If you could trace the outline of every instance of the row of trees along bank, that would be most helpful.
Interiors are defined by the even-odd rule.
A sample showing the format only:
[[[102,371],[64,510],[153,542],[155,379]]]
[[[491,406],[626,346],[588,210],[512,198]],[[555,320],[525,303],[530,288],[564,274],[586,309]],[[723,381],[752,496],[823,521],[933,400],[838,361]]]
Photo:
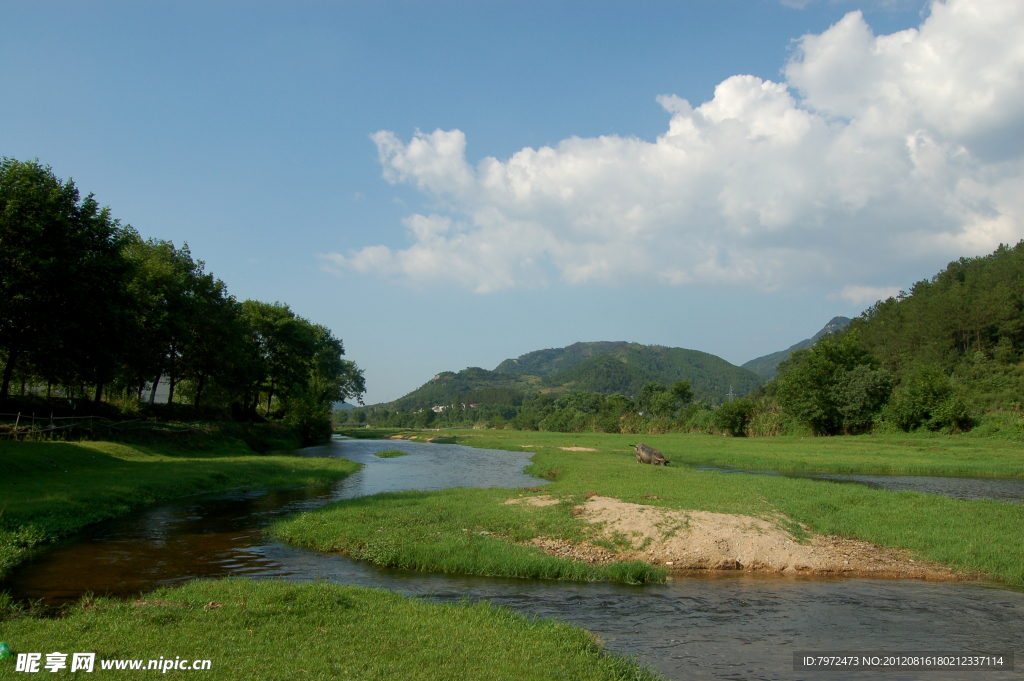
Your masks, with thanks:
[[[82,199],[72,180],[60,181],[48,166],[5,158],[0,163],[0,354],[3,364],[0,403],[8,402],[14,389],[53,396],[82,397],[90,392],[96,404],[105,399],[124,405],[152,402],[161,377],[170,388],[168,403],[187,403],[195,413],[218,414],[240,420],[269,416],[286,417],[323,429],[329,427],[330,405],[336,401],[360,397],[365,390],[363,374],[354,362],[343,359],[343,343],[326,327],[299,317],[286,304],[236,300],[188,249],[164,240],[142,238],[134,229],[113,219],[109,208],[101,208],[91,194]]]

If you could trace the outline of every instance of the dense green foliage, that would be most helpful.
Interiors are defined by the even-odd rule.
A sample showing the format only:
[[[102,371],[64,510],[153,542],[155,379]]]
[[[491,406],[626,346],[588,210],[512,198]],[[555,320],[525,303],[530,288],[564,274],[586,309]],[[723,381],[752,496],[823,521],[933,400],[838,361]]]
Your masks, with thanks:
[[[863,346],[879,358],[883,366],[901,376],[911,367],[921,364],[935,366],[950,374],[980,353],[985,358],[1004,364],[1019,363],[1024,345],[1024,241],[1013,247],[1002,246],[990,255],[976,258],[960,258],[930,279],[917,282],[909,292],[876,304],[850,325],[859,332]]]
[[[59,641],[61,650],[97,652],[93,675],[100,679],[164,677],[156,672],[101,671],[101,660],[132,659],[210,659],[210,669],[199,672],[169,670],[165,678],[201,677],[212,680],[308,679],[317,681],[395,679],[489,681],[512,679],[527,681],[653,681],[658,678],[632,660],[610,654],[584,629],[556,621],[533,619],[487,603],[437,604],[380,590],[324,583],[306,584],[230,579],[192,582],[176,588],[164,588],[133,601],[87,597],[60,618],[44,618],[0,610],[4,636],[14,652],[51,651]],[[0,676],[14,675],[14,665],[1,663]]]
[[[546,393],[535,393],[522,400],[518,406],[459,404],[421,410],[409,413],[370,408],[337,413],[339,424],[367,424],[379,428],[446,428],[470,425],[497,428],[509,427],[524,430],[540,430],[558,432],[666,432],[672,430],[711,432],[715,427],[711,405],[703,402],[693,403],[693,391],[688,381],[678,381],[671,388],[652,382],[642,385],[636,401],[619,393],[607,394],[573,389],[556,396]]]
[[[796,352],[779,366],[780,376],[757,395],[764,410],[777,404],[783,413],[818,434],[854,433],[872,430],[928,430],[960,433],[982,423],[1001,423],[1006,419],[990,414],[1001,411],[1019,413],[1024,403],[1024,367],[1020,364],[1024,344],[1024,241],[1013,247],[1002,246],[989,256],[956,260],[930,280],[917,282],[909,292],[877,303],[841,333],[826,337],[810,348]]]
[[[568,390],[575,389],[608,394],[616,392],[636,397],[644,384],[654,382],[668,385],[688,380],[697,399],[722,402],[732,387],[734,394],[745,395],[762,382],[755,374],[733,365],[714,355],[693,350],[617,342],[613,343],[578,343],[566,348],[529,353],[515,360],[506,360],[496,369],[496,373],[526,374],[525,367],[536,367],[543,385]]]
[[[834,333],[847,327],[851,321],[848,317],[837,316],[832,319],[819,331],[811,337],[793,345],[785,350],[774,352],[764,356],[753,359],[741,365],[745,369],[752,371],[766,380],[770,380],[778,374],[778,366],[796,351],[810,348],[819,340],[826,335]]]
[[[12,383],[20,383],[20,395],[45,392],[47,399],[61,392],[64,398],[82,397],[90,393],[98,404],[106,395],[131,410],[152,400],[161,377],[169,384],[169,403],[182,402],[192,405],[197,416],[205,405],[224,418],[253,419],[258,413],[287,417],[309,443],[323,439],[330,430],[329,409],[333,402],[362,395],[365,389],[361,370],[343,357],[343,344],[330,331],[295,314],[286,304],[251,301],[238,302],[185,246],[178,248],[168,241],[141,238],[130,226],[123,226],[90,195],[82,200],[72,181],[61,182],[47,166],[5,158],[0,161],[0,343],[0,361],[3,365],[0,404],[8,399]]]
[[[134,444],[107,442],[26,442],[0,441],[0,459],[5,467],[0,480],[0,498],[3,502],[0,518],[0,577],[34,545],[68,535],[90,524],[127,513],[160,500],[201,492],[250,487],[290,487],[325,484],[352,474],[359,466],[346,460],[277,455],[261,457],[246,444],[246,438],[260,445],[261,430],[274,430],[260,424],[227,424],[191,434],[187,440]]]
[[[380,407],[399,412],[410,412],[425,408],[429,409],[437,405],[459,405],[480,404],[502,406],[517,406],[523,402],[524,392],[529,386],[529,382],[475,367],[471,367],[459,372],[442,372],[416,390],[397,400]]]
[[[515,359],[506,359],[496,367],[495,372],[517,375],[549,376],[571,368],[591,358],[607,354],[613,354],[629,344],[625,342],[581,342],[562,348],[545,349],[527,353]]]
[[[131,301],[122,285],[130,266],[121,255],[129,236],[105,207],[101,209],[91,194],[82,200],[72,181],[62,182],[47,169],[34,162],[22,163],[6,158],[0,160],[0,345],[4,363],[0,403],[7,395],[17,365],[31,365],[52,376],[74,372],[79,379],[101,384],[111,379],[128,330],[128,320],[123,308]]]
[[[818,433],[828,434],[861,432],[870,428],[873,416],[887,401],[892,390],[893,378],[887,370],[876,368],[877,361],[859,345],[857,334],[854,330],[838,338],[826,337],[811,348],[798,351],[780,365],[775,393],[786,411]]]

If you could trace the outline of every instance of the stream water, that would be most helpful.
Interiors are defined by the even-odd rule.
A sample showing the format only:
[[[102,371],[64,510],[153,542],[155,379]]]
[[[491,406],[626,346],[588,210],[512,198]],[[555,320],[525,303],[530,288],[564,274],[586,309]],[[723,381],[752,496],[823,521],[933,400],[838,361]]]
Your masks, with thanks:
[[[872,487],[894,491],[911,491],[929,494],[935,494],[963,500],[992,500],[1011,503],[1022,503],[1024,499],[1024,479],[1014,478],[952,477],[908,475],[873,475],[816,473],[810,474],[722,467],[707,465],[693,465],[694,469],[727,473],[777,476],[800,477],[837,482],[862,484]]]
[[[332,486],[314,490],[203,495],[155,507],[132,517],[109,521],[37,555],[17,569],[1,587],[17,599],[42,599],[49,604],[68,602],[88,592],[129,597],[154,588],[203,577],[240,576],[308,581],[320,580],[382,588],[435,600],[486,599],[531,615],[560,618],[598,633],[611,651],[635,655],[670,679],[723,679],[860,678],[912,679],[921,677],[922,671],[868,672],[844,669],[821,672],[793,672],[793,652],[851,651],[1011,653],[1024,642],[1024,592],[978,584],[880,580],[787,578],[737,574],[673,580],[666,584],[640,587],[601,583],[587,584],[437,575],[382,569],[336,556],[322,555],[267,540],[261,531],[272,520],[338,499],[404,489],[438,489],[454,486],[535,486],[547,483],[521,473],[531,454],[473,449],[452,445],[381,441],[341,440],[302,452],[310,456],[342,456],[365,465],[360,472]],[[932,671],[925,674],[928,679],[1021,678],[1012,671],[956,672]],[[409,452],[408,456],[384,460],[373,454],[394,447]]]

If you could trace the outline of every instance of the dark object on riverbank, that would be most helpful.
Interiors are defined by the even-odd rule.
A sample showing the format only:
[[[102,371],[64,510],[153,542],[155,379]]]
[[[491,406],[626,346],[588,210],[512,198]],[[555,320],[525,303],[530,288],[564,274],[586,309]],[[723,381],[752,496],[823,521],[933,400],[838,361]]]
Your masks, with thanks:
[[[658,465],[666,465],[671,462],[666,459],[661,452],[643,443],[637,443],[635,447],[637,462]]]

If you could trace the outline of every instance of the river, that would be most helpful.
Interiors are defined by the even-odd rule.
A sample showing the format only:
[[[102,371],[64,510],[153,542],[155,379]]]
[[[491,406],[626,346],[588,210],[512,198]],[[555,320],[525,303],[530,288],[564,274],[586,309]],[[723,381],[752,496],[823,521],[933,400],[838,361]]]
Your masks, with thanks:
[[[790,578],[736,574],[689,577],[641,587],[603,583],[575,583],[438,575],[383,569],[337,556],[319,554],[265,539],[262,528],[275,519],[338,499],[404,489],[439,489],[456,485],[515,487],[547,484],[522,472],[532,454],[475,449],[452,445],[366,440],[336,440],[325,446],[302,450],[306,456],[342,456],[365,465],[361,471],[334,485],[315,489],[196,496],[151,508],[130,517],[101,523],[70,540],[51,547],[19,567],[1,587],[19,599],[42,599],[53,606],[90,592],[129,597],[154,588],[198,578],[234,576],[332,582],[382,588],[435,600],[486,599],[528,614],[563,619],[598,633],[610,651],[636,656],[670,679],[859,679],[882,674],[887,679],[958,679],[980,674],[986,679],[1021,678],[1010,671],[967,672],[865,671],[793,672],[793,652],[855,651],[1012,652],[1024,639],[1024,592],[985,584],[853,579]],[[394,447],[410,455],[384,460],[373,454]]]

